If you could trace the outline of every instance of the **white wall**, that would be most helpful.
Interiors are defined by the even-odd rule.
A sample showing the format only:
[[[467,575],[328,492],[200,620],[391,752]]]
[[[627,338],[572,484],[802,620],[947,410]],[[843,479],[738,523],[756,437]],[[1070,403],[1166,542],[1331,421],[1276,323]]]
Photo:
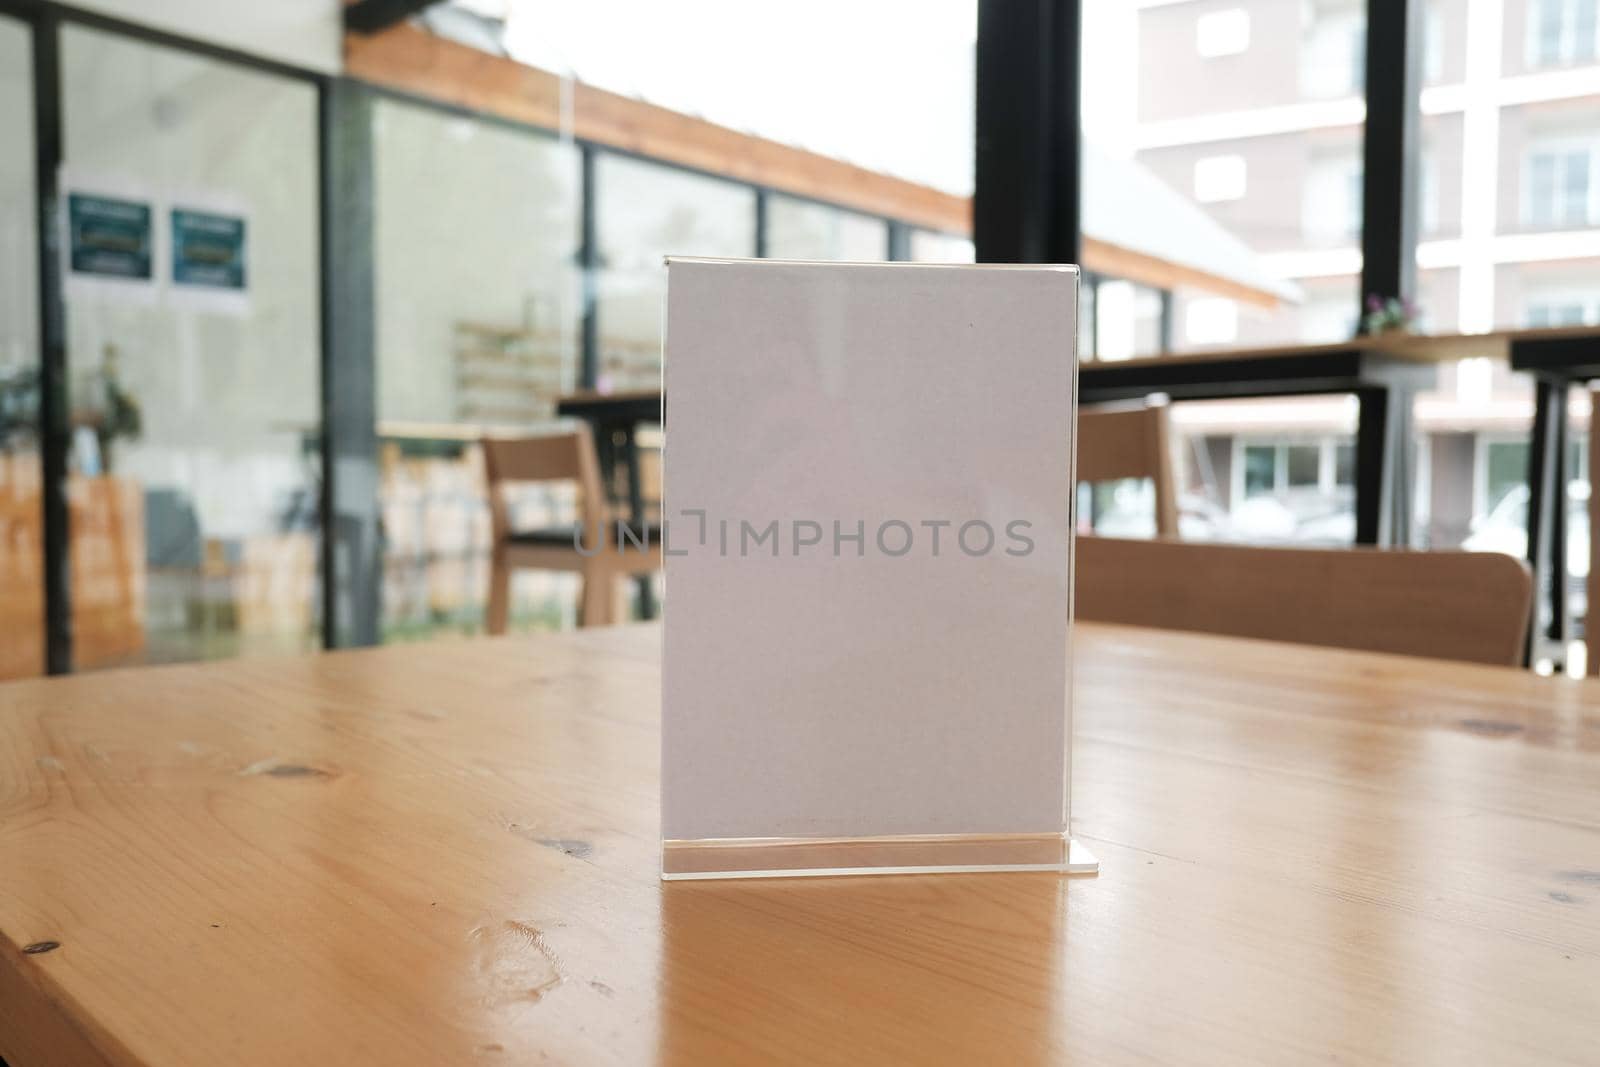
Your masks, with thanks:
[[[171,33],[183,35],[285,63],[330,73],[342,69],[342,6],[339,0],[75,0],[78,7]]]

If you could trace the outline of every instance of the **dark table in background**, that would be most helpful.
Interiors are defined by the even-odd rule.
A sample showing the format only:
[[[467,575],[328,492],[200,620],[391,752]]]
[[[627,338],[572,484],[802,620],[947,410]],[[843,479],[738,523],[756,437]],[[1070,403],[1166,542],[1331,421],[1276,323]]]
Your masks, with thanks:
[[[1355,501],[1356,543],[1370,545],[1405,544],[1410,530],[1414,466],[1413,397],[1435,381],[1437,363],[1462,357],[1430,339],[1377,337],[1336,344],[1214,351],[1081,364],[1079,374],[1079,402],[1085,404],[1134,399],[1161,392],[1174,400],[1210,400],[1352,393],[1358,401]]]
[[[1349,393],[1357,399],[1355,511],[1357,544],[1404,545],[1410,537],[1414,475],[1414,396],[1435,382],[1438,364],[1469,358],[1497,358],[1535,378],[1536,406],[1528,469],[1529,500],[1527,556],[1546,604],[1536,617],[1529,659],[1547,656],[1562,664],[1572,627],[1567,598],[1567,534],[1561,502],[1568,477],[1566,399],[1573,384],[1600,379],[1600,327],[1574,327],[1464,335],[1380,336],[1333,344],[1222,350],[1081,364],[1078,401],[1085,404],[1138,399],[1160,392],[1177,401],[1237,399]],[[636,439],[639,426],[661,424],[663,393],[646,390],[605,394],[589,392],[570,395],[558,402],[557,414],[582,418],[593,427],[603,470],[611,485],[620,466],[628,471],[628,503],[636,521],[644,517]],[[642,608],[653,613],[654,601],[641,580]]]
[[[1564,665],[1573,630],[1567,593],[1570,576],[1567,555],[1566,486],[1573,472],[1568,469],[1569,422],[1567,408],[1571,386],[1600,379],[1600,328],[1578,327],[1519,331],[1498,335],[1512,370],[1531,374],[1535,384],[1535,412],[1529,455],[1527,531],[1529,563],[1534,567],[1537,593],[1547,599],[1544,606],[1535,610],[1530,658],[1546,657]]]

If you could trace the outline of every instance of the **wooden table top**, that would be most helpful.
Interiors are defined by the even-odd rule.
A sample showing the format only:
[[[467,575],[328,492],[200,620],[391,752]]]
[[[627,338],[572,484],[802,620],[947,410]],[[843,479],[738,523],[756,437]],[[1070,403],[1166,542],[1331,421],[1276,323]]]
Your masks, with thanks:
[[[1511,670],[1084,624],[1078,638],[1075,829],[1103,862],[1097,879],[1007,874],[668,884],[657,881],[659,630],[641,627],[88,675],[0,686],[0,1046],[14,1067],[57,1064],[874,1063],[1186,1062],[1594,1063],[1600,1040],[1600,685]]]

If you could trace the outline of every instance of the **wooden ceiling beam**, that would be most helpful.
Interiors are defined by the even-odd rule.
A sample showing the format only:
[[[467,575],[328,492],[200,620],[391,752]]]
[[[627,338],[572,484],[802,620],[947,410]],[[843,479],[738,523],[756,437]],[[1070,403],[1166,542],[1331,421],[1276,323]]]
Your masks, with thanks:
[[[901,179],[578,82],[571,83],[570,132],[579,139],[940,232],[966,236],[971,234],[971,199]],[[553,74],[434,35],[419,27],[401,24],[373,36],[346,35],[345,71],[349,76],[378,86],[555,131],[563,127],[562,79]],[[1086,270],[1160,289],[1193,288],[1269,309],[1280,302],[1274,293],[1084,235],[1082,264]]]
[[[576,81],[572,85],[571,132],[578,138],[680,165],[940,231],[966,234],[970,229],[970,199],[732,129]],[[554,74],[476,50],[408,25],[400,25],[374,37],[346,36],[346,73],[362,81],[555,130],[562,128],[561,79]]]

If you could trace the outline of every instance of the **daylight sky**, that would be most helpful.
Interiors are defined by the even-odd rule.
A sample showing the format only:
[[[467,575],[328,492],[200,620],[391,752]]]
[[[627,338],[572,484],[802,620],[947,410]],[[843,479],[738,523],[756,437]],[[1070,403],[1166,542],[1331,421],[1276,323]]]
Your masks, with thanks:
[[[976,0],[584,0],[456,0],[457,5],[506,19],[508,50],[521,61],[729,126],[962,194],[971,193],[973,68]],[[1086,133],[1104,150],[1125,154],[1127,131],[1133,117],[1135,0],[1090,0],[1085,6],[1085,38],[1096,42],[1086,57],[1084,85]]]

